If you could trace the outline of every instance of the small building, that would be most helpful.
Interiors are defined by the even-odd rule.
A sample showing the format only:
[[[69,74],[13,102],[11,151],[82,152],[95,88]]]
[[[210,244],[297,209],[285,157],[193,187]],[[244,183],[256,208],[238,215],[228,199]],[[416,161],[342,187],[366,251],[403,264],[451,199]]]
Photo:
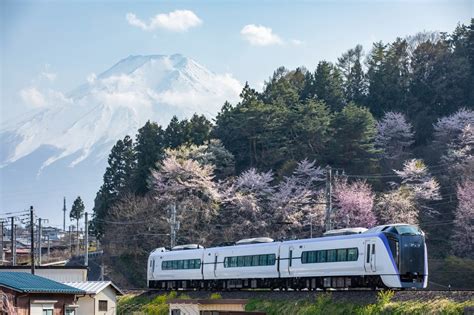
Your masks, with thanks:
[[[86,282],[68,282],[63,284],[82,290],[86,292],[86,296],[79,297],[78,302],[79,307],[75,315],[85,315],[94,314],[99,315],[112,314],[116,314],[117,295],[123,295],[122,291],[110,281],[88,281]]]
[[[35,266],[35,274],[42,277],[55,281],[62,282],[80,282],[87,281],[87,275],[88,271],[87,267],[83,266]],[[0,272],[12,272],[31,273],[31,266],[0,266]]]
[[[172,315],[265,315],[265,312],[245,312],[245,306],[248,300],[242,299],[174,299],[169,301],[169,314]]]
[[[78,297],[86,292],[43,277],[22,272],[0,272],[0,308],[0,314],[19,315],[75,315],[78,306],[76,302]]]

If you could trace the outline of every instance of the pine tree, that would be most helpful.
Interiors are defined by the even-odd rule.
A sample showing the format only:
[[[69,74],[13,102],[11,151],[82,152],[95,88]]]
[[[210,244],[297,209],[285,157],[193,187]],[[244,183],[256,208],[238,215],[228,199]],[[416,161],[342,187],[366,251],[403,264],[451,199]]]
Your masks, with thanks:
[[[348,172],[365,173],[370,173],[376,166],[377,161],[376,156],[377,151],[375,148],[376,122],[369,110],[364,107],[360,107],[353,104],[348,104],[341,112],[337,113],[332,121],[331,126],[334,131],[330,144],[328,160],[332,165],[343,168]]]
[[[165,146],[165,133],[157,123],[148,121],[143,127],[139,129],[136,139],[135,150],[137,164],[134,176],[134,182],[133,186],[136,193],[143,195],[149,191],[149,178],[152,170],[155,169],[157,163],[163,159]]]
[[[342,109],[344,105],[344,96],[343,87],[342,76],[338,68],[330,63],[325,61],[318,62],[318,65],[314,77],[314,93],[318,99],[324,101],[327,105],[332,111],[338,111]]]
[[[108,165],[103,177],[103,183],[98,192],[94,201],[92,228],[95,234],[99,237],[103,234],[104,226],[103,220],[105,220],[111,207],[119,199],[120,195],[133,190],[132,182],[136,166],[136,159],[134,150],[133,141],[128,135],[123,140],[119,140],[114,146],[111,151],[108,158]]]
[[[353,102],[359,105],[364,105],[365,103],[367,86],[364,72],[362,66],[363,49],[361,45],[358,45],[354,48],[349,50],[338,59],[338,67],[340,68],[344,78],[344,94],[346,103]]]
[[[79,252],[79,221],[84,215],[85,207],[83,202],[80,196],[79,196],[74,200],[70,213],[70,219],[72,220],[76,220],[77,243],[77,247],[76,250],[78,254]]]

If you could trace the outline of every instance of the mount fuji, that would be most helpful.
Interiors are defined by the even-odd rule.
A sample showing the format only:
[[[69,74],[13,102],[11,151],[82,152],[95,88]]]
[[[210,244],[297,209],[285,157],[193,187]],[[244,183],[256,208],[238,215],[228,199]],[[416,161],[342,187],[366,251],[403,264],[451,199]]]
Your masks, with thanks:
[[[34,205],[40,216],[47,218],[54,224],[62,224],[62,196],[68,197],[68,211],[73,200],[79,195],[84,199],[87,211],[91,211],[95,194],[100,186],[110,150],[117,140],[127,135],[134,136],[139,128],[148,120],[155,121],[165,127],[174,114],[179,118],[190,117],[193,113],[204,114],[210,118],[214,116],[226,100],[236,102],[242,87],[241,83],[228,74],[215,74],[191,59],[180,55],[169,55],[129,56],[99,75],[90,75],[86,83],[66,94],[50,91],[44,94],[46,106],[31,113],[22,120],[10,123],[0,131],[0,212],[18,211]]]

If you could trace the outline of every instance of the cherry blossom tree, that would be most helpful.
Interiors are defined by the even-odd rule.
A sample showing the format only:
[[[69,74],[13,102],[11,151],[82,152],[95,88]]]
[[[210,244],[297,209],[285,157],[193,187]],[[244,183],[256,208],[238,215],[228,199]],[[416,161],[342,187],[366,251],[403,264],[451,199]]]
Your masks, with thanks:
[[[423,161],[418,159],[412,159],[405,162],[401,171],[395,170],[395,173],[401,178],[401,182],[402,186],[409,190],[413,193],[416,200],[437,200],[441,199],[439,191],[439,184],[434,177],[431,176],[427,167]]]
[[[269,200],[274,190],[270,183],[274,180],[271,172],[267,172],[261,173],[252,168],[244,172],[234,179],[222,184],[221,192],[222,200],[221,208],[218,220],[220,228],[222,232],[222,239],[226,241],[235,241],[241,238],[264,236],[268,236],[268,227],[271,226],[273,214],[269,210]]]
[[[458,205],[455,213],[454,228],[452,242],[452,246],[454,253],[460,256],[465,256],[470,258],[474,258],[474,180],[466,180],[458,185],[457,191]]]
[[[467,177],[472,175],[474,162],[474,124],[466,124],[459,135],[448,144],[448,148],[446,153],[442,156],[442,160],[448,165],[451,172],[451,174],[462,177]]]
[[[158,167],[158,170],[152,172],[152,183],[157,202],[168,209],[172,205],[176,205],[177,211],[177,217],[182,226],[181,230],[185,232],[183,241],[204,242],[207,236],[210,232],[209,225],[211,221],[217,214],[220,197],[217,185],[213,180],[213,171],[214,169],[212,165],[202,165],[196,161],[188,159],[178,159],[173,156],[164,159]]]
[[[387,112],[382,119],[382,120],[377,123],[377,134],[375,140],[376,147],[382,151],[382,158],[392,162],[402,159],[408,155],[408,149],[414,142],[414,137],[413,126],[408,122],[403,114],[395,112]]]
[[[335,182],[333,196],[334,200],[333,207],[334,209],[332,219],[334,228],[357,227],[373,227],[376,223],[376,218],[373,211],[374,203],[374,194],[370,185],[363,181],[357,181],[350,183],[345,179],[340,179]]]
[[[285,178],[281,181],[271,199],[271,207],[274,211],[274,217],[277,218],[277,222],[285,222],[285,227],[280,229],[280,233],[277,233],[279,237],[289,237],[302,236],[303,230],[309,231],[310,226],[313,225],[313,234],[316,235],[322,231],[324,212],[324,207],[321,207],[321,182],[325,180],[325,170],[315,166],[315,161],[310,162],[305,159],[297,164],[296,168],[291,176]]]
[[[467,109],[461,109],[453,114],[449,116],[441,118],[434,124],[434,132],[435,142],[439,145],[444,148],[455,139],[457,139],[462,132],[464,128],[468,125],[474,126],[474,111]]]
[[[379,223],[381,224],[404,223],[418,225],[418,210],[415,203],[413,192],[408,189],[400,188],[382,194],[377,198],[376,207],[376,211]]]

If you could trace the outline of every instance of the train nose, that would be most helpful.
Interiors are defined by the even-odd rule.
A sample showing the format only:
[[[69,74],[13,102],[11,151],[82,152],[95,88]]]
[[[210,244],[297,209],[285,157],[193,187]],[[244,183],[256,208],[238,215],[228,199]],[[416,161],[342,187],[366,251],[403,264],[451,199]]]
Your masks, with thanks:
[[[402,235],[401,238],[401,256],[400,277],[403,282],[419,282],[423,280],[425,265],[424,237],[420,235]]]

